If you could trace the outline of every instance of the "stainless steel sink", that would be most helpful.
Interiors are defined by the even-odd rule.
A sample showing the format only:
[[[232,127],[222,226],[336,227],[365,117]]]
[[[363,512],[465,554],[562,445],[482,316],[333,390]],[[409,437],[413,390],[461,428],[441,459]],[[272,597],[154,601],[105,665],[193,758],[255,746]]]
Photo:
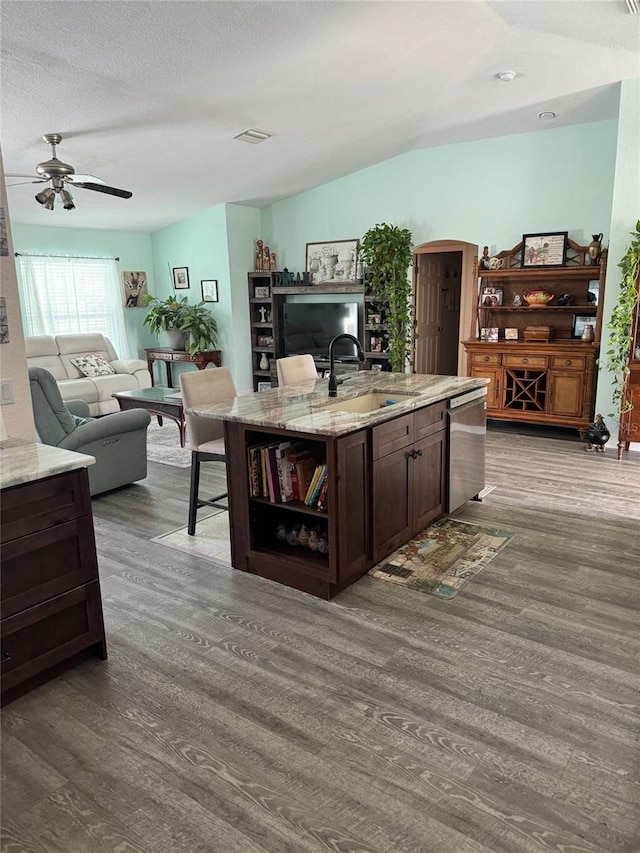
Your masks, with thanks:
[[[399,403],[411,399],[415,399],[416,395],[412,394],[401,394],[390,392],[372,392],[348,399],[340,400],[322,406],[322,411],[338,411],[363,414],[370,414],[395,403]]]

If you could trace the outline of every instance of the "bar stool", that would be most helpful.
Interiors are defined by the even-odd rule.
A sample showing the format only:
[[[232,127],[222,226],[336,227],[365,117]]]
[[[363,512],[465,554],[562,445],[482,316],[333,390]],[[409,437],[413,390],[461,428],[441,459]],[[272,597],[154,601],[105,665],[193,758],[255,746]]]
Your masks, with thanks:
[[[209,499],[199,498],[200,466],[202,462],[218,461],[226,463],[223,421],[199,416],[189,412],[194,406],[201,406],[235,398],[237,394],[230,369],[222,367],[181,373],[179,378],[186,421],[188,438],[192,452],[188,522],[188,535],[195,535],[198,508],[205,506],[228,510],[228,505],[219,502],[227,496],[227,491]]]

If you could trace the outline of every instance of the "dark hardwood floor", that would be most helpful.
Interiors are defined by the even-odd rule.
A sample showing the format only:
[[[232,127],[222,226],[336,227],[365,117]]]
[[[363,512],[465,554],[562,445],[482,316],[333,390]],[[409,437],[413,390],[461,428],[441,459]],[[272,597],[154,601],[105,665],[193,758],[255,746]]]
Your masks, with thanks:
[[[2,853],[476,853],[637,853],[640,849],[638,736],[640,732],[640,455],[586,454],[578,442],[495,431],[488,436],[488,482],[498,487],[483,503],[468,503],[457,515],[462,519],[500,525],[517,535],[458,597],[449,603],[366,577],[329,603],[151,542],[150,538],[186,523],[189,471],[151,463],[147,481],[93,500],[109,659],[89,661],[6,707],[2,716]]]

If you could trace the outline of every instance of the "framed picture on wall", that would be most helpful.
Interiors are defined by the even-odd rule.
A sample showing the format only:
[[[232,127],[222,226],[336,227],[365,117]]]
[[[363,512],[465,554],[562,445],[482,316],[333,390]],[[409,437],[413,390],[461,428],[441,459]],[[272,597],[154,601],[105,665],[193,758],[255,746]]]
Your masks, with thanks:
[[[202,300],[206,302],[218,302],[218,284],[217,280],[201,280]]]
[[[188,289],[190,288],[188,267],[172,268],[174,289]]]

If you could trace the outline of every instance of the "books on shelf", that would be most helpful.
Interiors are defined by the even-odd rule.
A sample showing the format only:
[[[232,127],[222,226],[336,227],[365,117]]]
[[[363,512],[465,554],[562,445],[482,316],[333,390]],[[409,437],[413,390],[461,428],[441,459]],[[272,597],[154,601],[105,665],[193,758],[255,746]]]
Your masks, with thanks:
[[[302,502],[309,506],[320,506],[321,497],[323,500],[322,509],[326,509],[326,494],[327,468],[326,464],[318,464],[313,452],[305,447],[303,443],[288,440],[274,443],[262,442],[247,446],[247,455],[250,497],[262,497],[273,503]]]

